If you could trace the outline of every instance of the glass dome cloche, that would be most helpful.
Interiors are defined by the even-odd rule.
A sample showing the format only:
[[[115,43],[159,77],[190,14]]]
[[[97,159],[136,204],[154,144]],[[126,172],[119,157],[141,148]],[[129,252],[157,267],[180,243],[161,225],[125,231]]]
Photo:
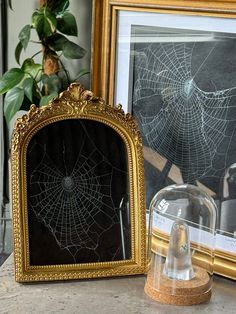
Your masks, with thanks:
[[[150,206],[148,240],[148,268],[147,277],[145,285],[145,292],[152,298],[162,303],[180,305],[190,305],[202,303],[208,301],[211,295],[215,242],[216,206],[213,199],[196,186],[186,184],[168,186],[156,194],[152,200]]]

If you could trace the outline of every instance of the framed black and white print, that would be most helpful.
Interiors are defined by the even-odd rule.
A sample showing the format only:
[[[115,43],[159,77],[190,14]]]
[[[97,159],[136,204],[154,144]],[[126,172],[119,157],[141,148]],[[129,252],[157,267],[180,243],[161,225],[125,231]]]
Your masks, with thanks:
[[[110,60],[107,78],[107,86],[103,93],[114,104],[121,103],[126,111],[134,115],[141,131],[144,145],[146,196],[146,209],[157,191],[168,185],[186,183],[197,185],[214,198],[218,209],[218,220],[216,240],[216,272],[236,279],[236,122],[236,20],[231,12],[228,16],[222,11],[218,14],[211,8],[207,14],[205,8],[191,9],[186,6],[185,11],[165,9],[158,1],[148,1],[148,4],[140,3],[127,5],[126,1],[118,1],[115,7],[110,4],[111,27],[110,31],[112,40],[103,44],[104,49],[109,49]],[[108,12],[107,6],[103,11]]]

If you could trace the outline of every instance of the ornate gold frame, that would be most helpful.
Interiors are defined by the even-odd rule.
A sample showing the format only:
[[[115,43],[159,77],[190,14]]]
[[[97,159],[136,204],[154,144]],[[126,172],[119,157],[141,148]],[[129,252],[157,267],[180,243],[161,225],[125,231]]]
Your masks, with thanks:
[[[221,17],[226,18],[236,18],[236,0],[212,0],[208,1],[200,0],[196,1],[166,0],[94,0],[93,14],[94,18],[93,33],[94,31],[93,51],[92,66],[93,70],[92,77],[92,88],[96,94],[105,99],[108,103],[113,104],[115,70],[116,60],[117,22],[117,15],[120,10],[126,10],[146,12],[150,12],[199,16]],[[214,272],[216,273],[236,280],[236,259],[234,255],[226,253],[222,251],[217,251],[216,254]]]
[[[64,92],[47,106],[40,108],[32,105],[28,114],[17,120],[12,140],[11,156],[12,188],[13,214],[14,240],[15,272],[16,281],[22,282],[37,281],[60,280],[117,276],[140,274],[144,274],[146,263],[145,234],[144,180],[142,144],[140,133],[137,128],[135,120],[129,114],[125,114],[120,106],[114,108],[108,105],[100,98],[95,97],[92,92],[84,90],[79,84],[72,84],[68,90]],[[41,266],[31,266],[29,258],[29,244],[27,196],[27,191],[26,154],[28,145],[33,135],[41,129],[49,124],[66,119],[86,119],[93,120],[104,123],[116,131],[123,138],[127,151],[129,177],[131,224],[131,236],[132,248],[131,259],[120,261],[95,263]]]

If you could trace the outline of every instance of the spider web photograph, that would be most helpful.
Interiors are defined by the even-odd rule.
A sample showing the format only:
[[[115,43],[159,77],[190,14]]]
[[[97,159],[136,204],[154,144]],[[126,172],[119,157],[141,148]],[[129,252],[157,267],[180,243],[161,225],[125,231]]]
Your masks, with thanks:
[[[30,261],[31,265],[66,264],[111,261],[126,259],[130,259],[130,239],[129,212],[126,204],[128,191],[126,150],[123,140],[114,130],[102,123],[95,121],[78,119],[61,121],[47,125],[35,134],[29,144],[27,155],[27,170],[29,177],[27,188],[28,192]]]
[[[215,33],[199,31],[132,25],[132,31],[133,41],[131,45],[131,75],[130,79],[132,90],[129,101],[132,107],[132,112],[138,121],[143,137],[144,145],[147,209],[155,192],[168,185],[178,183],[187,183],[197,185],[213,196],[218,206],[219,216],[223,218],[226,210],[228,221],[219,220],[218,228],[228,232],[234,233],[236,229],[235,216],[232,211],[233,207],[225,202],[236,198],[234,190],[236,189],[236,173],[234,164],[236,160],[236,136],[235,131],[236,123],[236,39],[234,34]],[[228,186],[224,185],[225,175],[230,167],[231,171],[227,178]]]

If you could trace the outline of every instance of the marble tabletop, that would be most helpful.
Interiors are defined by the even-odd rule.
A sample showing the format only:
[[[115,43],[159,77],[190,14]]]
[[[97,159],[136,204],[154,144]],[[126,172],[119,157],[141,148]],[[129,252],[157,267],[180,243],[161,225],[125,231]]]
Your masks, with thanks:
[[[38,313],[49,313],[88,314],[112,314],[116,313],[121,314],[168,314],[177,313],[186,314],[198,313],[205,314],[222,313],[227,314],[236,313],[236,282],[215,276],[214,279],[213,295],[211,301],[205,304],[188,307],[184,307],[164,305],[155,302],[145,295],[143,288],[144,288],[145,276],[140,276],[120,278],[61,282],[46,283],[20,284],[15,282],[13,268],[13,256],[10,256],[4,264],[0,268],[0,313],[15,313],[19,314]]]

